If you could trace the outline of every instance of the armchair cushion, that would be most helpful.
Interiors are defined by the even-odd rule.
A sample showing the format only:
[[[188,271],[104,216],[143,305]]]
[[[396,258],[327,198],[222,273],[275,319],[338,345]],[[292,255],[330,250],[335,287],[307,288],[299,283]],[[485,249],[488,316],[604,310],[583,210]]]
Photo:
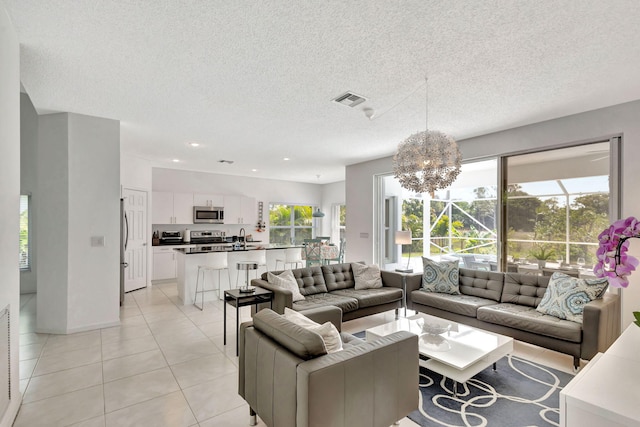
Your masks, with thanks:
[[[317,333],[299,326],[282,316],[269,309],[264,309],[256,313],[253,319],[253,323],[254,327],[301,359],[308,360],[321,355],[328,354],[322,337]]]

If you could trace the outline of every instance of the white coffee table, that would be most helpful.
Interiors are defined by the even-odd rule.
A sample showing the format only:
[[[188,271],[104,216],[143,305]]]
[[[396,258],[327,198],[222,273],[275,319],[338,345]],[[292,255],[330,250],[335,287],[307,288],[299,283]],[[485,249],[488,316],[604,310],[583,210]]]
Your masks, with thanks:
[[[457,382],[463,383],[493,364],[495,370],[495,362],[513,351],[513,342],[512,338],[421,313],[414,316],[399,319],[389,323],[366,330],[366,340],[371,341],[398,331],[409,331],[419,336],[419,353],[428,360],[420,360],[420,365],[432,371],[447,377],[454,381],[454,395],[457,390]],[[449,331],[440,335],[428,334],[423,333],[422,323],[435,326],[451,324]]]

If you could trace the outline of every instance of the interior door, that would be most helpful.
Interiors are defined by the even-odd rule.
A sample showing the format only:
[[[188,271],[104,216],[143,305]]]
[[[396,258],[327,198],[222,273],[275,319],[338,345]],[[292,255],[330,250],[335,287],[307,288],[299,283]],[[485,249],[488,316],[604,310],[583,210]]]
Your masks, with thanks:
[[[126,293],[137,289],[143,288],[147,286],[147,216],[147,192],[138,190],[124,188],[123,191],[125,219],[125,233],[128,237],[125,253],[125,262],[129,263],[125,271],[125,278],[124,289]]]

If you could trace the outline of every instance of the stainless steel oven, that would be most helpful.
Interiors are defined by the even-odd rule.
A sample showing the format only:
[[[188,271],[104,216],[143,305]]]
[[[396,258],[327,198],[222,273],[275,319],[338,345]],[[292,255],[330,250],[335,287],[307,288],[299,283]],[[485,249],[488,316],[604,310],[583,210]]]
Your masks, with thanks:
[[[200,206],[194,206],[193,211],[193,220],[194,224],[202,223],[215,224],[224,224],[224,207]]]

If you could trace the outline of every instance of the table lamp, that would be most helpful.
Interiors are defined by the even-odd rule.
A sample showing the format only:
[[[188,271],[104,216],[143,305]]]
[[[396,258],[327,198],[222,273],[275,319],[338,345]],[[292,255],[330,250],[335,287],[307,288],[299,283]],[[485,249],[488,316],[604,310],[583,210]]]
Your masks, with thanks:
[[[395,244],[400,245],[407,245],[412,243],[412,235],[410,230],[408,231],[395,231]],[[410,250],[406,269],[396,269],[395,271],[399,272],[408,273],[412,273],[414,269],[409,268],[410,262],[411,252]]]

